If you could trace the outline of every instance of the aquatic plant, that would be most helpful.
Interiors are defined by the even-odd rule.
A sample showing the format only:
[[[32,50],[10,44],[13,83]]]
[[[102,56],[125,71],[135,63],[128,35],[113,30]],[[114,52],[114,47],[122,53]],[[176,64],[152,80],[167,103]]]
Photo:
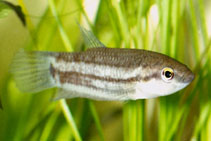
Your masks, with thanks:
[[[194,72],[196,76],[194,81],[190,86],[176,94],[155,99],[145,100],[130,101],[122,103],[110,102],[98,102],[85,99],[71,99],[59,101],[51,101],[52,95],[56,93],[56,89],[47,90],[33,95],[23,94],[18,90],[12,77],[7,72],[8,67],[2,72],[0,95],[3,109],[0,110],[0,139],[3,140],[110,140],[161,140],[188,140],[192,139],[205,141],[210,139],[211,127],[211,99],[209,95],[211,79],[211,39],[208,27],[206,11],[211,6],[208,1],[196,0],[178,1],[162,0],[151,1],[145,0],[131,1],[127,0],[111,1],[112,0],[84,2],[75,0],[71,1],[63,0],[58,1],[48,0],[48,3],[25,2],[18,0],[17,4],[21,7],[26,19],[26,26],[24,30],[21,23],[17,26],[17,18],[15,23],[10,23],[12,28],[8,28],[3,22],[0,31],[6,28],[6,31],[20,29],[18,35],[12,37],[12,40],[20,40],[19,35],[24,38],[21,46],[28,50],[63,51],[75,51],[84,50],[85,46],[80,36],[80,32],[76,22],[78,22],[89,27],[100,40],[106,45],[110,47],[133,48],[152,50],[164,53],[188,65]],[[7,46],[13,46],[13,48],[6,49],[6,45],[1,47],[0,56],[9,56],[7,61],[1,58],[1,66],[6,63],[8,65],[18,46],[8,42]],[[6,6],[0,5],[0,16],[2,21],[9,22],[14,21],[15,16],[10,20],[6,21],[6,16],[10,16],[12,12],[6,13],[11,9]],[[39,6],[44,5],[44,12],[39,12],[32,7],[37,4]],[[9,37],[0,32],[1,36]],[[0,38],[1,43],[6,42]],[[2,50],[7,50],[6,54]],[[89,6],[92,10],[90,13]]]

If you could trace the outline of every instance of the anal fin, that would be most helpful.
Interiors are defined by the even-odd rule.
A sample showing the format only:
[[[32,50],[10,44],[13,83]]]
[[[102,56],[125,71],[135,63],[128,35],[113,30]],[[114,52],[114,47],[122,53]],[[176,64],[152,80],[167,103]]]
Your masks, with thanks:
[[[54,98],[53,99],[53,100],[66,99],[80,97],[81,96],[80,93],[75,92],[73,91],[69,91],[68,89],[68,91],[64,89],[60,88],[60,90],[59,88]]]

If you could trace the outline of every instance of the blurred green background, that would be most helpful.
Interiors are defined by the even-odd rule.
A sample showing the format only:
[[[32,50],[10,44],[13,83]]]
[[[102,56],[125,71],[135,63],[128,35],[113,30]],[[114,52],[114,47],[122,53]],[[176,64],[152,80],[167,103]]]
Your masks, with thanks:
[[[13,10],[0,1],[0,96],[1,100],[0,119],[0,140],[4,141],[13,140],[19,141],[28,140],[51,140],[63,141],[70,140],[107,140],[111,141],[122,140],[128,141],[143,140],[155,141],[176,140],[198,140],[207,141],[211,139],[211,70],[211,1],[207,0],[179,0],[175,1],[167,0],[86,0],[33,0],[29,1],[17,0],[11,0],[10,2],[21,7],[26,19],[26,26],[24,26]],[[196,76],[194,82],[182,91],[172,95],[154,99],[122,102],[108,102],[92,101],[85,99],[68,99],[67,102],[63,101],[52,101],[51,98],[56,93],[56,89],[51,89],[35,94],[23,94],[18,90],[12,77],[8,72],[12,58],[19,48],[24,48],[28,50],[59,51],[80,51],[85,49],[84,43],[81,36],[77,22],[91,31],[106,45],[110,47],[133,48],[152,50],[164,53],[188,65],[194,72]]]

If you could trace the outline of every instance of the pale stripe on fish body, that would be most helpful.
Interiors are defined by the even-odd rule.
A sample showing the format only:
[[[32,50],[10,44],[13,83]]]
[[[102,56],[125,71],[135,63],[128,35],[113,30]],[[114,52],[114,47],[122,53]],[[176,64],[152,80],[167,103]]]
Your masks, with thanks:
[[[55,99],[65,98],[82,97],[97,100],[131,100],[152,98],[173,93],[185,87],[193,80],[194,76],[192,72],[184,65],[173,59],[165,55],[150,51],[134,49],[121,49],[107,48],[90,32],[81,27],[80,28],[84,37],[86,45],[93,47],[83,52],[66,53],[46,52],[27,52],[22,50],[17,53],[11,66],[11,71],[14,75],[18,87],[23,91],[32,93],[41,91],[48,88],[57,87],[60,89]]]

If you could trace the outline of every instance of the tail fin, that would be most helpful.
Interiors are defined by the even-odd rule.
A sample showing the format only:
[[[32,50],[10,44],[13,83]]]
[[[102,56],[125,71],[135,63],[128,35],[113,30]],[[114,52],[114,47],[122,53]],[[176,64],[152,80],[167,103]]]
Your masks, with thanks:
[[[55,87],[55,82],[52,77],[50,70],[51,60],[52,60],[52,56],[48,55],[51,53],[45,52],[27,52],[23,50],[20,50],[15,56],[11,65],[10,71],[14,76],[14,78],[16,82],[18,88],[23,92],[31,93],[35,93],[49,88]]]

